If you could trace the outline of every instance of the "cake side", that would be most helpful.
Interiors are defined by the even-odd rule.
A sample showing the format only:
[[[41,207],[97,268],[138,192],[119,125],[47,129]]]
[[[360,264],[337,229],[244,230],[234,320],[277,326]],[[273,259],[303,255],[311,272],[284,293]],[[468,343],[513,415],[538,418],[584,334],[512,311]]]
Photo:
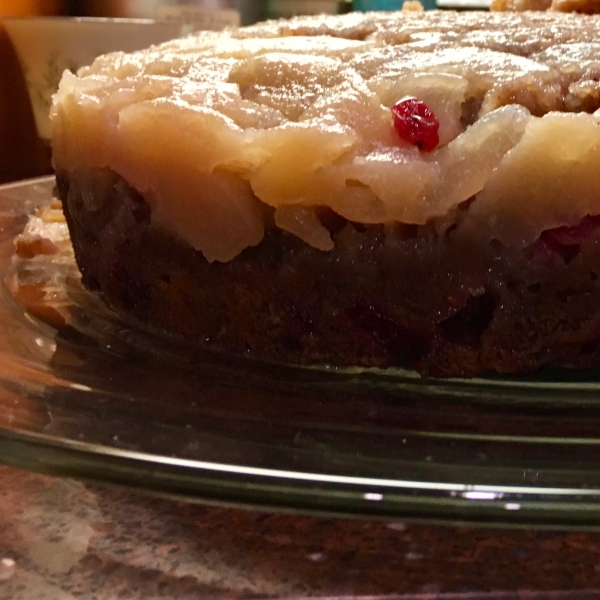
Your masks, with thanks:
[[[245,250],[232,261],[209,263],[203,255],[174,235],[151,224],[151,211],[141,196],[112,171],[100,171],[58,175],[58,183],[84,285],[102,295],[112,307],[158,328],[181,335],[205,347],[290,363],[372,367],[405,366],[430,376],[471,376],[487,371],[508,373],[533,371],[546,364],[585,367],[597,358],[600,339],[600,219],[588,217],[576,227],[554,229],[523,250],[459,239],[452,231],[440,236],[432,226],[362,225],[331,215],[321,215],[336,246],[329,252],[318,251],[270,223],[261,244]]]

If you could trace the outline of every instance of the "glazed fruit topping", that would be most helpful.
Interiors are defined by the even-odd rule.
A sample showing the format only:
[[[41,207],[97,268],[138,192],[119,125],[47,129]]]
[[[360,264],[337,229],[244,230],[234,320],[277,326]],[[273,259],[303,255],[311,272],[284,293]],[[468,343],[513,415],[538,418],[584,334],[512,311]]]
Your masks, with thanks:
[[[394,118],[394,127],[399,136],[405,141],[417,146],[421,151],[429,152],[435,149],[439,142],[439,122],[436,116],[425,103],[414,97],[406,97],[394,105],[391,110]]]

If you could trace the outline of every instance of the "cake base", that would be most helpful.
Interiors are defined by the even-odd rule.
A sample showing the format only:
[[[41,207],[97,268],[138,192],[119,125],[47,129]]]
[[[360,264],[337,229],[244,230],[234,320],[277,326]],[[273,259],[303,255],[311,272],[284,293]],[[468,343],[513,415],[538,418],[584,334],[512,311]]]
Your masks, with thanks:
[[[84,286],[99,293],[112,308],[151,325],[213,348],[259,358],[292,363],[371,367],[403,366],[412,368],[425,376],[473,376],[489,370],[504,373],[531,372],[546,364],[581,367],[591,365],[598,355],[600,343],[600,227],[597,218],[587,217],[578,227],[547,232],[526,250],[506,248],[494,240],[484,245],[454,236],[452,227],[440,234],[434,226],[362,226],[323,211],[320,218],[331,234],[336,248],[328,252],[318,251],[272,224],[261,242],[227,263],[208,262],[203,255],[172,234],[152,225],[150,206],[126,182],[108,169],[58,173],[57,182]]]

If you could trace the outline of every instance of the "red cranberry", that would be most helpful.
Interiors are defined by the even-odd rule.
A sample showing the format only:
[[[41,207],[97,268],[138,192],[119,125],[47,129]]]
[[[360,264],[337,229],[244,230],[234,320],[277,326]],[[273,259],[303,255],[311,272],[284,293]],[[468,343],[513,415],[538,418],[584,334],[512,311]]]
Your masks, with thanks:
[[[577,225],[571,226],[563,226],[543,231],[539,239],[529,247],[534,254],[540,255],[550,260],[555,256],[561,257],[566,265],[580,252],[580,245],[594,239],[600,226],[600,216],[596,215],[586,215]]]
[[[600,217],[596,215],[587,215],[576,226],[564,226],[544,231],[541,236],[546,241],[554,244],[566,246],[566,245],[579,244],[590,240],[593,236],[600,225]]]
[[[413,97],[408,97],[401,100],[391,108],[394,119],[394,127],[399,136],[405,141],[415,145],[422,151],[429,152],[436,148],[439,143],[439,122],[436,116],[428,107],[425,103]]]

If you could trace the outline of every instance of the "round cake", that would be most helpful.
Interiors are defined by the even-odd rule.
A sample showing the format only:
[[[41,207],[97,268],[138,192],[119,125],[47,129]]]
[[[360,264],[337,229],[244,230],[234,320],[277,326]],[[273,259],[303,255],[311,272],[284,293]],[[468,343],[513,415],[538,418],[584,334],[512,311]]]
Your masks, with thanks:
[[[75,74],[65,73],[52,107],[54,162],[59,190],[84,285],[100,293],[109,305],[144,322],[216,349],[284,362],[375,367],[408,366],[427,376],[472,376],[486,371],[527,373],[547,364],[585,367],[596,359],[600,345],[600,82],[600,41],[600,25],[599,16],[552,12],[498,12],[400,11],[272,21],[221,33],[206,32],[131,54],[107,54]]]

